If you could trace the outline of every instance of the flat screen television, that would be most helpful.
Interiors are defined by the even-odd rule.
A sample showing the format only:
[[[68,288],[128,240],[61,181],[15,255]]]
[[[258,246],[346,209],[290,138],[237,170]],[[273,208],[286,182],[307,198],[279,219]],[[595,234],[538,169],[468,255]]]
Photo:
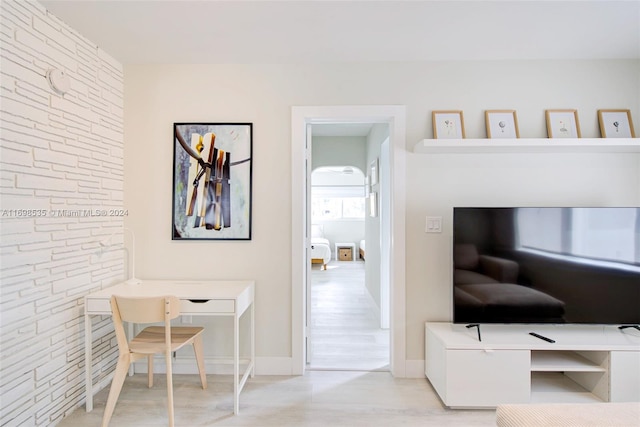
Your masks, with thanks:
[[[630,207],[602,208],[561,207],[517,207],[501,208],[479,207],[455,207],[453,213],[453,323],[566,323],[589,324],[640,324],[640,208]]]

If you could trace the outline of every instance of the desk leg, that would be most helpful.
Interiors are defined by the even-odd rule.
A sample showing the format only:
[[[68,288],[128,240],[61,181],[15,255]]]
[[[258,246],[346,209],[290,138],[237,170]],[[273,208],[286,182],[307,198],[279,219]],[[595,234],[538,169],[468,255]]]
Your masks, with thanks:
[[[134,336],[134,327],[132,322],[128,322],[127,328],[128,338],[129,342]],[[135,369],[134,363],[131,363],[129,367],[128,375],[133,377],[135,370],[134,372],[134,367]]]
[[[255,374],[255,310],[254,305],[255,307],[255,302],[251,302],[251,323],[250,330],[251,337],[250,335],[251,361],[252,366],[251,369],[251,377],[253,378]]]
[[[238,415],[239,411],[239,316],[237,312],[234,315],[234,369],[233,373],[234,397],[234,414]]]
[[[92,324],[90,315],[85,312],[85,398],[86,412],[92,411],[93,407],[93,396],[92,373]]]

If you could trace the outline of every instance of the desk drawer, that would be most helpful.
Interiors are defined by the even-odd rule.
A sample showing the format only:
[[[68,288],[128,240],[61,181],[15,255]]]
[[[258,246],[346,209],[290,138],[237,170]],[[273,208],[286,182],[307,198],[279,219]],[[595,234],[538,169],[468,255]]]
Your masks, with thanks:
[[[181,300],[181,314],[211,313],[234,313],[234,300]]]
[[[86,313],[105,314],[103,313],[111,314],[111,310],[110,299],[88,299],[86,303]]]

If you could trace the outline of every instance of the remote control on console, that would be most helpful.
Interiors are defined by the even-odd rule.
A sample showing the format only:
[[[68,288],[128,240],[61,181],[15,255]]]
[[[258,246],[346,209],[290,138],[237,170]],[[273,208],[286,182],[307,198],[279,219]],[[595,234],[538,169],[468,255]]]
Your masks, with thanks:
[[[535,337],[548,342],[551,343],[555,343],[555,340],[549,338],[538,334],[534,332],[530,332],[529,334]]]

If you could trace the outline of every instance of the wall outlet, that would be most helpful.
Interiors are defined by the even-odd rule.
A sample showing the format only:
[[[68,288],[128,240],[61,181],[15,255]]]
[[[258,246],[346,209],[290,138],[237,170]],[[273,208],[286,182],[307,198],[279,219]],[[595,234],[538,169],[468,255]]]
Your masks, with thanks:
[[[425,232],[428,233],[441,233],[442,231],[442,217],[435,217],[427,216],[426,219],[426,225]]]

